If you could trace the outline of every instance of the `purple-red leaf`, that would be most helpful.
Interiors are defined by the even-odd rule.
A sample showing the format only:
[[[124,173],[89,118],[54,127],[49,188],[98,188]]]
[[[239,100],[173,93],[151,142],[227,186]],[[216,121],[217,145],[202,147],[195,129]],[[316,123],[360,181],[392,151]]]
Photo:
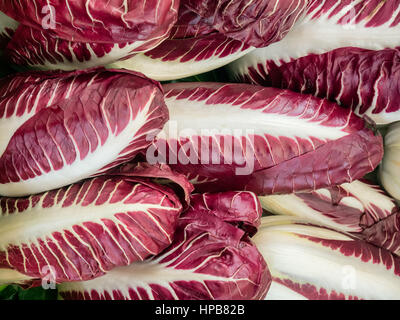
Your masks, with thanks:
[[[8,196],[17,196],[33,194],[61,187],[104,172],[109,169],[134,158],[139,152],[147,147],[156,133],[161,130],[168,118],[168,113],[159,84],[137,73],[126,71],[97,69],[68,73],[53,72],[43,73],[22,73],[2,79],[0,83],[0,119],[1,127],[0,150],[0,194]]]
[[[45,278],[49,276],[55,282],[87,280],[95,278],[118,266],[128,265],[136,261],[140,261],[157,254],[171,244],[182,206],[177,196],[169,188],[146,182],[140,182],[128,177],[111,177],[107,176],[90,179],[64,188],[25,198],[0,198],[0,268],[8,268],[33,278]]]
[[[1,49],[5,48],[10,40],[14,34],[15,31],[18,27],[19,23],[6,15],[2,12],[0,10],[0,47]]]
[[[305,94],[311,94],[337,102],[343,106],[353,109],[355,113],[361,116],[367,116],[379,124],[386,124],[400,120],[400,109],[396,99],[400,92],[400,87],[397,80],[400,75],[400,55],[398,49],[390,49],[375,51],[357,48],[341,48],[322,54],[312,54],[283,64],[270,60],[266,56],[265,64],[250,63],[243,75],[237,76],[243,81],[273,87],[288,89]],[[236,70],[243,70],[243,65],[239,66],[231,66]],[[238,65],[247,62],[243,61],[238,61]],[[249,55],[246,59],[253,59]]]
[[[81,42],[118,43],[138,41],[142,42],[167,37],[172,27],[176,23],[179,4],[179,0],[112,0],[108,1],[100,0],[59,0],[55,1],[41,0],[0,0],[0,10],[23,24],[40,30],[45,28],[62,39]]]
[[[169,39],[179,39],[192,38],[210,34],[216,31],[208,24],[206,20],[194,12],[184,6],[180,6],[178,15],[178,19],[176,23],[173,27],[170,34]]]
[[[363,230],[363,237],[365,240],[385,249],[389,250],[400,257],[400,211],[398,207],[396,212],[390,216]]]
[[[400,164],[399,160],[400,154],[400,141],[399,137],[400,131],[400,121],[392,124],[388,127],[385,135],[384,146],[384,157],[381,164],[379,168],[379,178],[382,184],[382,185],[389,194],[398,201],[400,200],[400,181],[399,168]]]
[[[281,299],[285,300],[298,299],[323,300],[351,300],[355,299],[376,300],[383,300],[400,299],[400,258],[389,251],[375,246],[366,242],[327,228],[313,226],[291,221],[289,217],[263,217],[260,229],[253,239],[258,248],[268,263],[273,279],[273,283],[265,299]]]
[[[355,1],[348,0],[340,1],[313,0],[309,4],[306,15],[300,19],[282,40],[267,47],[255,50],[229,66],[235,78],[245,82],[288,89],[329,99],[354,110],[358,115],[371,117],[377,124],[386,124],[400,120],[400,109],[396,101],[400,91],[398,80],[400,73],[400,57],[398,49],[400,45],[400,1],[365,0]]]
[[[203,18],[208,24],[221,33],[227,36],[255,47],[265,47],[283,38],[299,18],[304,13],[307,4],[307,0],[282,0],[264,1],[258,0],[254,1],[232,0],[182,0],[181,6],[188,8]]]
[[[173,80],[187,77],[207,72],[223,66],[243,56],[255,49],[235,39],[234,40],[216,32],[212,33],[191,38],[177,39],[168,39],[155,48],[144,53],[140,53],[128,59],[111,64],[110,67],[115,68],[121,68],[141,72],[150,78],[161,81]]]
[[[227,190],[250,190],[260,195],[297,192],[317,189],[353,181],[374,170],[382,159],[383,149],[381,136],[368,127],[367,123],[348,110],[326,100],[316,98],[310,95],[303,95],[289,91],[241,84],[199,83],[178,83],[165,85],[165,98],[170,114],[170,120],[146,153],[146,160],[151,163],[167,163],[174,170],[186,174],[199,192],[215,192]]]
[[[271,280],[267,265],[255,246],[250,241],[247,233],[238,227],[242,222],[254,228],[258,226],[261,213],[259,203],[255,195],[247,192],[235,192],[237,193],[194,195],[191,200],[192,206],[179,220],[173,244],[159,255],[144,262],[138,262],[126,267],[116,268],[100,278],[84,282],[66,283],[59,285],[59,292],[65,299],[86,299],[95,300],[102,299],[154,300],[255,300],[264,298],[269,288]]]
[[[156,39],[145,42],[137,41],[122,43],[75,42],[61,39],[46,30],[39,30],[27,26],[21,25],[16,31],[14,36],[8,45],[6,53],[9,60],[14,64],[39,69],[56,69],[69,70],[82,69],[106,65],[115,62],[119,60],[128,58],[139,52],[147,51],[158,45],[163,39]]]

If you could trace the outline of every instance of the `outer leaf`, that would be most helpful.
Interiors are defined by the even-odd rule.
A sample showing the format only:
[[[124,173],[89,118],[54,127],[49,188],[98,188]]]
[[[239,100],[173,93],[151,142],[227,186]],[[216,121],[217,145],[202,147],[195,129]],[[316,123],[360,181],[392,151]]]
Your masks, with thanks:
[[[367,228],[363,232],[363,236],[366,241],[373,243],[379,246],[387,249],[400,257],[400,214],[399,210],[387,218],[382,220],[375,224]]]
[[[242,221],[249,223],[255,228],[258,224],[261,213],[259,204],[255,195],[247,192],[238,192],[213,195],[194,195],[192,199],[193,207],[183,215],[180,220],[173,244],[158,256],[141,263],[135,263],[127,267],[116,268],[100,278],[86,282],[64,283],[59,286],[59,292],[65,299],[87,299],[170,300],[178,300],[261,299],[266,295],[270,285],[270,276],[265,262],[244,231],[233,225]]]
[[[352,47],[374,50],[380,50],[388,48],[394,48],[400,45],[400,41],[397,36],[400,29],[400,2],[396,0],[383,2],[379,0],[343,0],[339,1],[319,0],[312,0],[309,4],[306,14],[300,19],[296,23],[282,40],[258,51],[251,56],[261,59],[260,63],[265,64],[265,58],[274,62],[278,65],[312,54],[323,54],[339,48]]]
[[[397,83],[400,67],[400,62],[397,48],[400,44],[400,40],[397,36],[400,30],[400,1],[360,0],[355,1],[345,0],[343,1],[312,1],[304,19],[299,20],[283,40],[268,47],[254,51],[232,65],[231,69],[236,78],[254,83],[283,88],[314,95],[332,100],[352,109],[359,115],[367,115],[379,124],[383,124],[400,120],[400,110],[395,102],[400,90]],[[384,50],[378,52],[372,50]]]
[[[158,45],[164,39],[157,39],[145,41],[135,41],[127,43],[99,43],[95,42],[89,43],[64,40],[53,35],[45,30],[40,30],[25,26],[20,26],[17,30],[12,40],[8,45],[7,52],[8,57],[12,63],[37,69],[52,70],[62,69],[63,70],[69,70],[82,69],[106,65],[124,58],[128,58],[136,53],[149,50]]]
[[[99,174],[131,159],[140,151],[148,146],[152,140],[148,138],[163,127],[168,117],[161,90],[158,84],[134,72],[99,69],[68,73],[25,73],[0,80],[0,120],[1,126],[0,151],[0,194],[8,196],[19,196],[37,193],[67,185],[88,177]]]
[[[264,47],[283,38],[297,20],[303,13],[306,8],[307,0],[284,0],[262,1],[258,0],[254,1],[230,0],[182,0],[182,5],[198,14],[202,17],[215,29],[231,38],[241,41],[251,46],[258,47]]]
[[[50,289],[46,290],[40,287],[36,287],[34,288],[23,290],[19,288],[18,296],[18,300],[57,300],[57,296],[58,296],[57,290],[53,289]]]
[[[6,268],[2,267],[4,268],[0,268],[0,285],[18,284],[21,285],[29,284],[35,279],[31,277],[12,269]]]
[[[137,41],[150,41],[167,37],[177,18],[179,0],[112,0],[108,1],[100,0],[89,1],[81,0],[55,0],[51,1],[45,0],[0,0],[0,10],[23,24],[40,30],[46,28],[62,39],[81,42],[114,43],[123,43]]]
[[[168,39],[154,49],[142,54],[138,54],[131,58],[111,64],[110,68],[121,68],[141,72],[150,78],[161,81],[174,80],[191,76],[207,72],[223,66],[243,56],[254,49],[239,41],[231,39],[225,36],[214,32],[210,34],[193,38],[179,39]]]
[[[287,195],[276,195],[260,197],[263,208],[270,213],[281,215],[288,215],[298,217],[310,222],[338,230],[344,232],[350,232],[357,238],[366,240],[377,246],[389,250],[398,256],[400,252],[400,210],[394,199],[390,197],[378,186],[360,181],[355,181],[351,183],[327,189],[322,189],[309,193],[299,193]]]
[[[382,138],[366,127],[366,123],[351,112],[327,101],[289,91],[241,84],[195,83],[178,83],[165,85],[165,98],[170,114],[170,121],[147,151],[147,161],[151,163],[166,162],[176,171],[186,174],[199,192],[209,191],[214,192],[226,190],[250,190],[260,195],[306,191],[339,184],[360,178],[377,167],[382,157]]]
[[[315,54],[300,58],[284,64],[278,64],[266,57],[266,65],[252,63],[246,67],[242,66],[252,59],[252,56],[246,57],[246,61],[242,61],[232,67],[235,73],[243,71],[243,75],[238,77],[244,81],[262,85],[288,89],[306,94],[311,94],[337,102],[343,106],[351,108],[360,116],[367,116],[379,124],[386,124],[400,120],[400,110],[395,100],[400,91],[397,81],[400,73],[400,62],[398,50],[390,49],[379,51],[375,51],[356,48],[340,48],[325,54],[315,55]]]
[[[57,282],[86,280],[95,278],[118,266],[127,265],[157,254],[170,245],[182,207],[177,197],[168,188],[148,183],[138,183],[132,178],[115,177],[115,178],[102,177],[89,180],[64,188],[25,198],[1,198],[0,203],[1,207],[0,224],[0,267],[12,269],[33,278],[45,278]]]
[[[383,190],[378,186],[361,181],[353,181],[355,182],[343,184],[339,186],[326,189],[320,189],[310,193],[299,193],[287,195],[275,195],[260,197],[260,200],[264,209],[271,213],[280,215],[282,214],[300,217],[312,222],[345,232],[351,232],[358,233],[380,221],[385,219],[399,210],[397,205],[394,200],[385,194]]]
[[[267,262],[276,285],[272,286],[266,298],[276,298],[279,293],[280,298],[290,299],[305,298],[314,300],[343,299],[360,299],[375,300],[380,299],[387,300],[392,299],[396,300],[400,298],[400,258],[388,251],[374,246],[365,242],[331,230],[323,228],[292,223],[287,223],[286,218],[280,223],[267,217],[262,219],[262,226],[254,238],[254,241]]]

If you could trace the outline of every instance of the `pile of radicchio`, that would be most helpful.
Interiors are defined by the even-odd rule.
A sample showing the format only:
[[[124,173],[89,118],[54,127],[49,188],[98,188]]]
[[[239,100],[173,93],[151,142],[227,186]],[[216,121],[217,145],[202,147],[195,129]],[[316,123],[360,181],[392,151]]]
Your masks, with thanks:
[[[17,285],[25,289],[36,288],[50,281],[64,300],[248,300],[297,299],[400,299],[400,210],[398,204],[400,182],[395,155],[398,140],[395,121],[400,121],[400,53],[400,5],[399,1],[256,0],[251,2],[240,0],[0,0],[0,47],[2,58],[19,71],[0,79],[0,285]],[[185,79],[215,70],[230,76],[222,81],[196,82]],[[350,274],[350,285],[343,286],[343,272]]]

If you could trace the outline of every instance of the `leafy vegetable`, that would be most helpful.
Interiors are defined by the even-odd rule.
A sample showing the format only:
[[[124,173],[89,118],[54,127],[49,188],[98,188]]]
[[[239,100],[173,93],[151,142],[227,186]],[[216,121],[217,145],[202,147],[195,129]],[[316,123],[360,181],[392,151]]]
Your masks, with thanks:
[[[127,177],[100,177],[72,185],[68,187],[25,198],[0,198],[0,267],[12,269],[28,276],[33,280],[46,278],[54,283],[92,279],[102,275],[116,266],[128,265],[159,253],[172,242],[178,218],[183,208],[177,196],[166,187]],[[0,283],[17,283],[22,276],[16,275],[16,281],[10,281],[9,277],[2,279],[0,271]]]
[[[129,266],[113,269],[104,276],[90,281],[64,283],[59,286],[59,293],[66,299],[84,299],[93,300],[116,299],[139,300],[181,300],[260,299],[264,297],[270,285],[271,279],[266,263],[249,238],[249,233],[253,234],[259,223],[261,208],[255,195],[248,192],[230,192],[228,193],[196,195],[192,196],[190,209],[179,219],[178,225],[173,244],[159,255],[142,262],[135,263]]]
[[[140,72],[153,79],[160,81],[165,81],[174,80],[204,73],[221,67],[243,56],[255,49],[238,41],[227,37],[221,34],[216,33],[212,33],[207,35],[192,38],[178,39],[168,39],[155,48],[144,53],[138,54],[128,59],[116,62],[108,66],[117,69],[121,68]]]
[[[313,300],[350,299],[385,300],[398,299],[400,292],[400,258],[389,251],[377,247],[342,233],[325,228],[308,225],[294,221],[290,218],[282,216],[283,217],[268,217],[262,218],[262,224],[260,229],[253,239],[255,243],[266,260],[271,271],[274,283],[265,299],[309,299]]]
[[[88,2],[84,0],[65,0],[48,2],[48,0],[0,0],[0,10],[21,23],[39,30],[45,29],[62,39],[70,41],[106,43],[123,43],[135,41],[142,42],[155,39],[162,39],[169,35],[171,29],[177,19],[179,1],[173,0],[131,0],[123,1],[113,0],[105,2],[101,0],[96,0]]]
[[[133,158],[151,143],[151,137],[161,130],[168,118],[168,113],[159,84],[135,72],[95,69],[66,73],[55,72],[41,73],[22,73],[2,79],[0,83],[0,122],[1,126],[0,151],[0,194],[7,196],[25,196],[61,187],[101,173]]]
[[[265,47],[283,38],[307,7],[307,0],[280,0],[266,1],[256,0],[251,2],[240,0],[182,0],[182,6],[187,8],[202,17],[210,26],[229,37],[240,41],[248,45],[256,47]]]
[[[383,151],[382,138],[367,126],[366,122],[347,110],[327,101],[289,91],[242,84],[196,83],[174,83],[164,85],[166,103],[169,109],[170,119],[146,153],[147,161],[153,163],[167,163],[175,170],[188,176],[198,192],[215,192],[231,190],[250,190],[260,195],[306,191],[339,184],[361,178],[367,173],[374,170],[381,160]]]
[[[7,57],[13,64],[26,69],[51,70],[72,70],[89,68],[99,66],[103,66],[119,60],[128,58],[138,53],[151,49],[159,44],[163,39],[157,38],[151,41],[136,41],[124,43],[111,43],[83,42],[64,40],[57,37],[48,32],[21,25],[16,31],[12,39],[8,44],[6,52]]]

